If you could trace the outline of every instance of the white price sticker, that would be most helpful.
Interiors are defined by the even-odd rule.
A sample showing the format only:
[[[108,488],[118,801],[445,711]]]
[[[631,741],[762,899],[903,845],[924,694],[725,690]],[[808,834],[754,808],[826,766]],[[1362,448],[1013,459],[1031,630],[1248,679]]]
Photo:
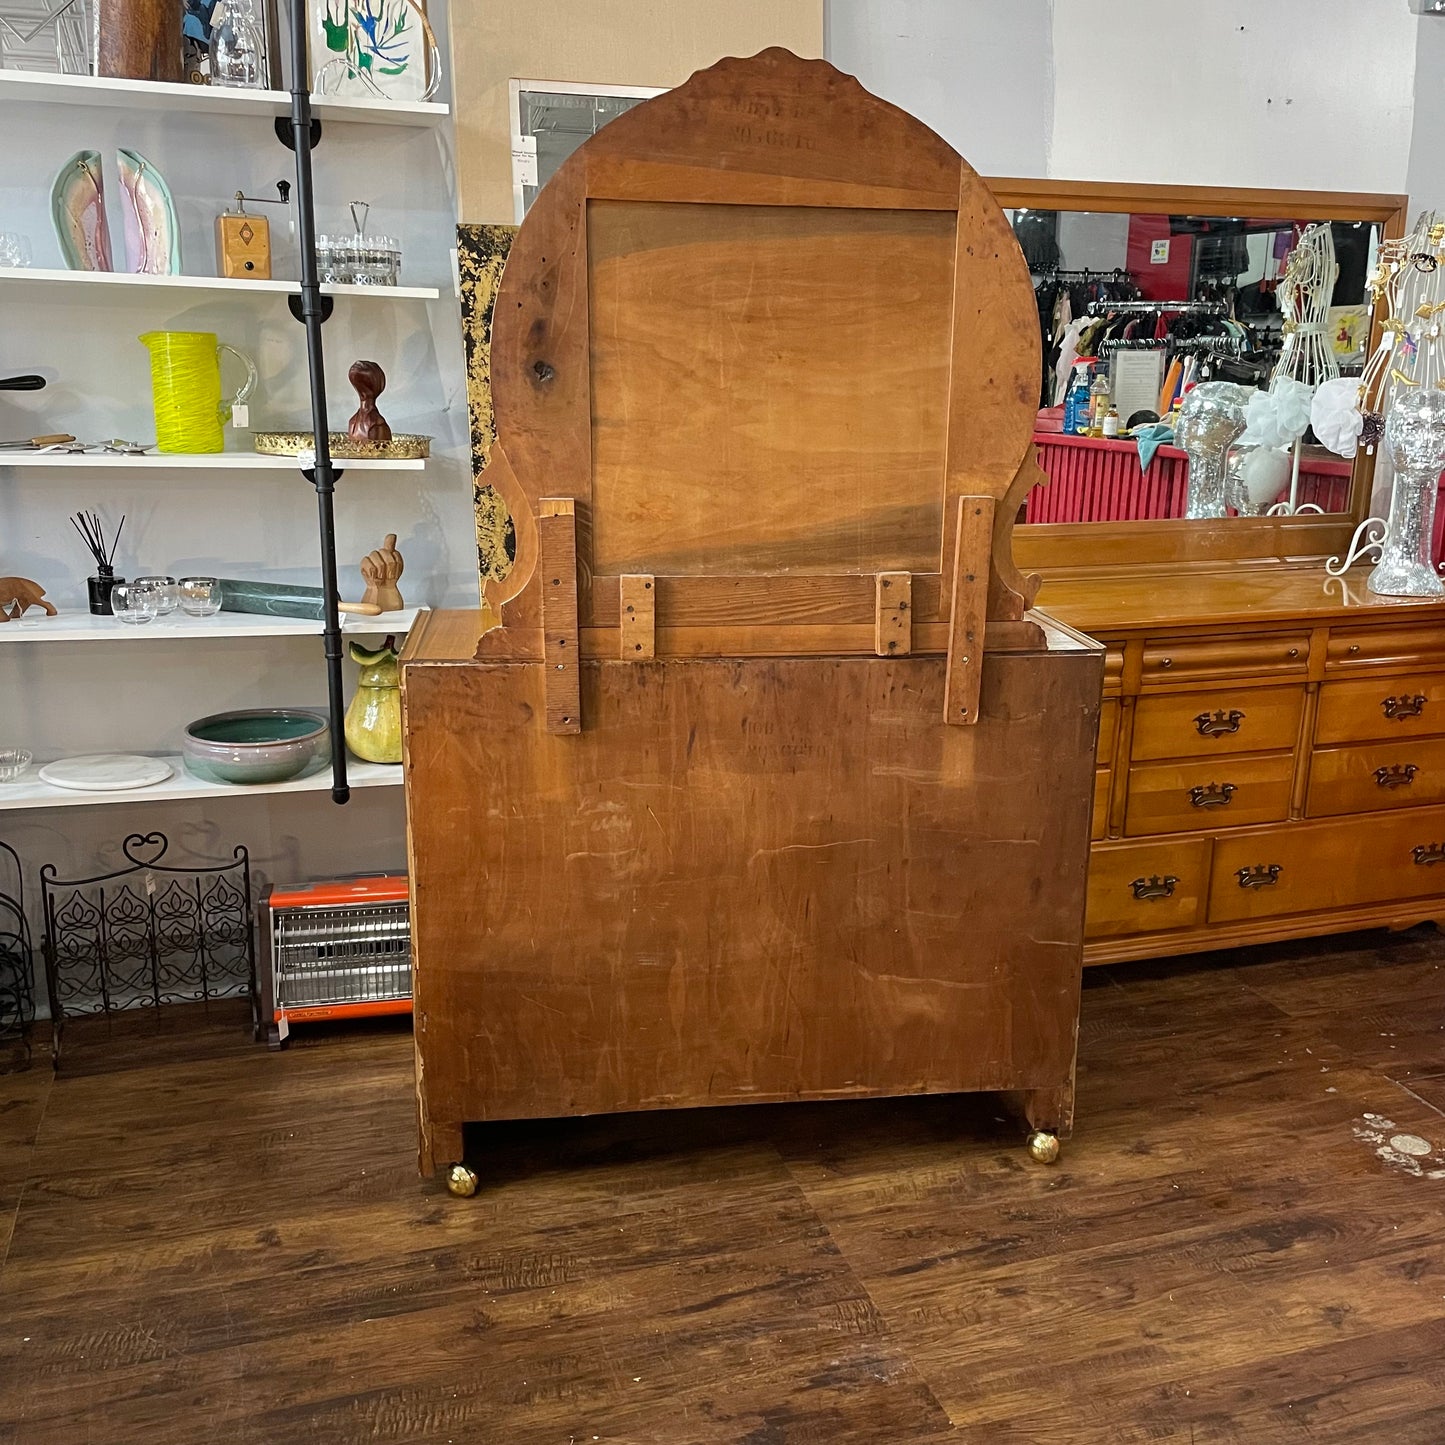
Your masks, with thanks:
[[[513,135],[511,142],[512,168],[514,184],[533,186],[538,185],[537,141],[535,136],[525,135]]]

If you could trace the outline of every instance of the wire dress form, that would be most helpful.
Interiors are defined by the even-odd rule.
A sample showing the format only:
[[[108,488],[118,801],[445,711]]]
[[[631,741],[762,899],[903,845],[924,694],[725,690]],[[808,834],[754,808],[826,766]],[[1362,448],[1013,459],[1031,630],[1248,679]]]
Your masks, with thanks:
[[[1370,451],[1381,442],[1395,472],[1388,519],[1368,518],[1358,527],[1345,558],[1331,558],[1326,571],[1339,577],[1360,557],[1374,552],[1379,560],[1366,582],[1370,590],[1382,595],[1443,596],[1445,589],[1431,556],[1438,479],[1445,468],[1445,225],[1434,212],[1424,212],[1407,238],[1381,244],[1379,267],[1371,279],[1373,314],[1383,313],[1381,339],[1361,378],[1359,406],[1364,418],[1359,442]]]
[[[1269,389],[1278,416],[1289,410],[1288,397],[1293,394],[1296,412],[1302,412],[1304,425],[1293,436],[1293,455],[1289,500],[1270,507],[1268,512],[1290,514],[1302,511],[1323,511],[1317,504],[1298,505],[1300,440],[1308,421],[1309,397],[1318,386],[1339,376],[1339,364],[1328,336],[1328,316],[1339,271],[1332,232],[1329,223],[1314,223],[1304,230],[1292,251],[1276,294],[1283,319],[1281,356],[1271,374]],[[1293,430],[1293,422],[1285,424],[1285,430]]]

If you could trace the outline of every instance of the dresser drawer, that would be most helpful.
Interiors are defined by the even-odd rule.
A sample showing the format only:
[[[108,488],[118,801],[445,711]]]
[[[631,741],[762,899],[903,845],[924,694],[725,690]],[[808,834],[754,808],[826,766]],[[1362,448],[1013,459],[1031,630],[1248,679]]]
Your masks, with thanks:
[[[1321,823],[1287,825],[1258,833],[1232,834],[1216,838],[1208,908],[1210,923],[1270,917],[1438,895],[1445,899],[1445,809],[1436,808]]]
[[[1307,675],[1310,635],[1304,631],[1276,634],[1233,633],[1223,636],[1176,639],[1148,639],[1143,645],[1142,680],[1145,687],[1170,686],[1186,682],[1261,676],[1268,678],[1298,676],[1302,681]]]
[[[1117,700],[1105,699],[1101,705],[1098,739],[1096,753],[1096,762],[1105,765],[1112,764],[1119,723],[1120,705]]]
[[[1108,811],[1110,796],[1111,770],[1105,767],[1096,769],[1093,803],[1091,840],[1101,840],[1107,833]]]
[[[1306,816],[1315,817],[1372,812],[1399,807],[1445,802],[1445,738],[1422,738],[1397,742],[1379,742],[1316,750],[1312,757],[1306,805]]]
[[[1142,698],[1136,704],[1131,756],[1136,761],[1172,758],[1217,757],[1244,752],[1295,749],[1304,694],[1302,686],[1275,688],[1231,688]]]
[[[1103,937],[1190,927],[1198,921],[1207,887],[1210,841],[1204,838],[1176,842],[1095,846],[1091,851],[1086,917],[1086,937]]]
[[[1414,624],[1403,620],[1369,627],[1331,629],[1326,654],[1326,672],[1351,671],[1388,666],[1402,666],[1422,669],[1445,666],[1445,625],[1437,621]]]
[[[1292,753],[1256,757],[1155,763],[1132,767],[1128,773],[1125,834],[1132,837],[1283,821],[1288,817],[1294,761]]]
[[[1413,677],[1328,681],[1321,685],[1315,735],[1317,745],[1445,733],[1445,674],[1426,674]]]

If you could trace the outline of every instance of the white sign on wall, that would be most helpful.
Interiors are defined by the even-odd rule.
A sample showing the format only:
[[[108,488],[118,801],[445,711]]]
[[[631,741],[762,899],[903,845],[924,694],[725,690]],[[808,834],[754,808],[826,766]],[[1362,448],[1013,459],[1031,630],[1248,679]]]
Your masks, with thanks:
[[[1170,240],[1165,238],[1153,240],[1151,244],[1151,253],[1150,258],[1151,264],[1167,264],[1169,260],[1170,248]]]

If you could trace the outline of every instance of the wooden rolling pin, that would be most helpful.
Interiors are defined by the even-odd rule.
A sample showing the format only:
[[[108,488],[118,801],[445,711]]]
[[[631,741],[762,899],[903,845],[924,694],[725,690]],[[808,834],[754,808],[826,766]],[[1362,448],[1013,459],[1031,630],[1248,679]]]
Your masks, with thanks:
[[[218,578],[221,591],[221,610],[313,621],[323,621],[323,594],[321,589],[297,585],[268,584],[237,579]],[[364,616],[378,616],[383,610],[375,604],[341,602],[339,608],[340,613]]]

